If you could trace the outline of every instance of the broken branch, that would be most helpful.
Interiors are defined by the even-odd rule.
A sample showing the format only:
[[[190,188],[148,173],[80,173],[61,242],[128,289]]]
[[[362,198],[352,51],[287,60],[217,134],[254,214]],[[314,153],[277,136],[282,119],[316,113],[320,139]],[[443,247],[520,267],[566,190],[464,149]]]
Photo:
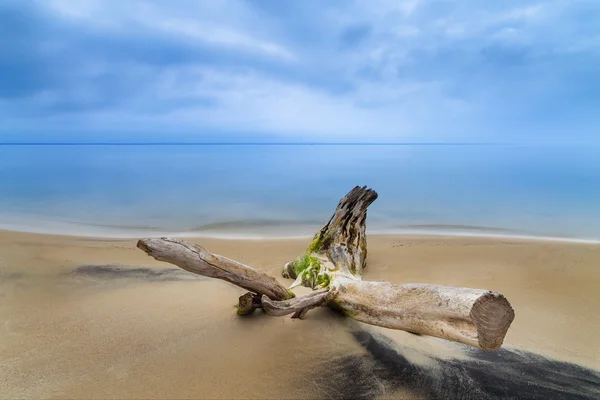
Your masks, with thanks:
[[[278,282],[275,278],[255,269],[225,257],[211,253],[201,246],[177,239],[167,238],[156,239],[152,238],[139,240],[136,246],[157,260],[171,263],[190,272],[205,276],[224,280],[255,293],[264,295],[274,300],[284,300],[292,298],[294,294]]]

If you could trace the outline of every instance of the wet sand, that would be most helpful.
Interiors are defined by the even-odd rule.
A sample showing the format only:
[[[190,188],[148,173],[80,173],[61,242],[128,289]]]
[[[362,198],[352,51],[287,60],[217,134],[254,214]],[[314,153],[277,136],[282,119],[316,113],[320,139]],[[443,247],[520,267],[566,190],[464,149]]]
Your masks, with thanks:
[[[268,317],[260,313],[244,318],[236,317],[234,306],[243,290],[221,281],[198,277],[152,259],[127,240],[100,240],[9,232],[0,233],[0,398],[439,398],[511,396],[532,397],[536,394],[558,398],[600,398],[600,338],[600,290],[600,245],[500,239],[444,237],[370,236],[369,253],[364,279],[402,283],[419,282],[483,288],[502,292],[511,302],[517,314],[501,352],[486,353],[446,341],[360,324],[326,309],[312,310],[305,321]],[[309,240],[236,240],[190,239],[215,252],[269,272],[281,281],[281,266],[304,250]]]

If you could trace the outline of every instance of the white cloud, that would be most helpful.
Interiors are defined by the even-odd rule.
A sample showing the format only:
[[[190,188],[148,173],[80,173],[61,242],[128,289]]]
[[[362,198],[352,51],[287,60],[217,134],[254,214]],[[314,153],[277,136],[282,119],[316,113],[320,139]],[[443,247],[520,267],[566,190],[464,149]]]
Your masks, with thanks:
[[[258,38],[249,31],[231,21],[214,22],[223,18],[215,18],[215,14],[231,13],[235,16],[234,5],[230,7],[217,8],[209,2],[184,2],[191,15],[187,17],[180,16],[177,7],[171,7],[172,2],[157,2],[151,3],[134,0],[125,1],[97,0],[51,0],[47,5],[61,16],[74,20],[81,20],[88,24],[95,25],[108,29],[118,29],[144,27],[154,30],[207,44],[229,47],[243,51],[279,58],[289,61],[296,59],[294,54],[283,46],[272,41]]]
[[[434,29],[443,33],[447,37],[451,39],[459,39],[465,37],[469,34],[469,30],[464,22],[459,22],[452,18],[443,18],[439,19],[432,24]]]
[[[523,39],[523,35],[527,29],[536,30],[541,22],[546,22],[549,15],[548,10],[559,6],[559,4],[549,3],[543,6],[539,5],[521,6],[507,9],[502,11],[491,12],[485,9],[474,9],[469,11],[466,15],[458,14],[460,15],[441,18],[434,22],[435,29],[443,33],[449,40],[473,38],[484,39],[489,38],[495,41],[518,42]],[[519,24],[517,28],[514,24]]]
[[[383,16],[389,13],[398,12],[405,16],[411,16],[419,6],[424,3],[424,0],[358,0],[359,9],[368,9],[373,15]]]
[[[543,15],[543,6],[539,5],[528,6],[515,8],[499,15],[498,20],[501,21],[532,21],[540,19]]]
[[[144,18],[138,18],[138,20],[151,28],[156,28],[169,33],[181,35],[188,37],[192,39],[211,44],[231,47],[237,49],[279,57],[286,60],[294,60],[295,56],[283,47],[275,43],[254,38],[246,33],[237,31],[227,26],[222,26],[206,21],[202,22],[198,22],[194,20],[178,19]]]
[[[502,28],[491,36],[491,40],[498,42],[510,44],[517,44],[525,42],[525,38],[523,33],[518,29],[511,27]]]
[[[63,16],[68,18],[81,19],[83,18],[88,19],[99,12],[105,9],[100,0],[80,0],[76,1],[64,0],[48,0],[47,3],[39,1],[40,6],[47,6]]]
[[[28,98],[33,108],[55,110],[54,114],[39,117],[49,126],[109,130],[113,127],[136,130],[203,132],[217,131],[270,133],[278,135],[308,135],[326,140],[360,139],[407,140],[443,135],[450,130],[474,133],[472,126],[488,127],[494,117],[514,108],[505,98],[524,94],[521,108],[525,111],[536,94],[548,89],[540,76],[514,75],[509,63],[531,63],[539,55],[593,52],[598,38],[580,33],[572,20],[556,23],[570,4],[565,0],[554,0],[537,4],[469,2],[470,7],[456,5],[440,18],[434,4],[424,0],[356,0],[341,8],[315,3],[297,3],[300,18],[278,9],[257,11],[251,2],[236,0],[204,1],[176,0],[151,2],[134,0],[39,0],[40,7],[51,8],[53,17],[76,23],[79,29],[93,28],[94,48],[89,54],[79,47],[85,40],[72,42],[80,58],[65,85],[39,91]],[[160,49],[149,58],[144,47],[130,56],[123,57],[121,47],[112,53],[110,40],[116,37],[126,40],[131,33],[138,36],[122,48],[135,50],[139,38],[147,34],[150,44],[155,36],[170,38],[161,45],[184,43],[178,50],[194,48],[190,43],[202,43],[202,55],[161,60]],[[364,34],[356,45],[341,46],[341,37],[351,27],[364,27]],[[65,53],[71,48],[58,41],[43,42],[46,53]],[[103,90],[103,82],[110,86],[113,78],[119,87]],[[510,45],[521,45],[519,52],[510,53]],[[25,103],[11,102],[13,111]],[[103,107],[73,107],[98,103]],[[318,35],[305,31],[313,26]],[[107,43],[102,43],[103,32],[107,33]],[[539,92],[522,88],[529,85]]]
[[[216,98],[219,107],[213,108],[197,107],[192,104],[162,115],[160,119],[164,121],[175,121],[191,126],[198,126],[236,131],[265,132],[283,135],[306,135],[314,138],[323,135],[336,139],[360,138],[367,134],[374,134],[380,137],[393,135],[398,138],[409,134],[408,124],[402,121],[403,115],[396,110],[362,108],[357,100],[364,96],[367,101],[369,96],[359,92],[356,96],[339,97],[301,85],[275,80],[258,74],[230,73],[213,70],[196,70],[180,71],[181,76],[177,81],[185,84],[198,96],[208,96]],[[397,125],[393,128],[389,123],[392,116]],[[203,77],[195,80],[193,76]]]
[[[418,140],[417,132],[426,128],[442,136],[446,133],[437,128],[450,114],[457,118],[472,112],[468,104],[444,97],[438,83],[427,84],[404,82],[394,84],[376,83],[363,83],[356,92],[346,96],[338,96],[316,89],[275,79],[261,74],[224,71],[212,68],[187,67],[152,71],[135,70],[137,74],[146,74],[155,78],[148,90],[128,99],[116,109],[80,111],[70,115],[52,115],[47,118],[47,127],[59,126],[68,122],[77,126],[84,120],[88,129],[101,130],[116,125],[142,133],[146,130],[169,132],[175,127],[178,132],[239,132],[269,134],[282,137],[301,137],[313,140],[387,140],[391,141]],[[148,100],[156,103],[177,101],[182,96],[186,100],[180,107],[144,112]],[[215,106],[206,106],[203,102],[207,97],[216,100]],[[89,93],[74,93],[84,101],[88,100]],[[42,100],[49,103],[57,98],[47,95]]]

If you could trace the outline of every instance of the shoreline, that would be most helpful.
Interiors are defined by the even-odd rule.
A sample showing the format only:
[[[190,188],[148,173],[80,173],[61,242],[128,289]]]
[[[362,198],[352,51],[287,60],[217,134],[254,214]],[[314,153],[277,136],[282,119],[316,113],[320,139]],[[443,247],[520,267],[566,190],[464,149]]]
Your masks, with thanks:
[[[162,231],[151,229],[129,229],[116,227],[103,234],[95,232],[84,231],[68,232],[46,229],[31,229],[14,225],[4,226],[0,223],[0,232],[53,236],[99,240],[133,240],[143,238],[150,238],[171,237],[185,239],[206,239],[239,241],[252,240],[299,240],[312,238],[315,234],[297,234],[253,233],[194,231]],[[504,232],[498,229],[466,226],[462,229],[456,226],[446,229],[441,225],[439,228],[408,228],[367,230],[368,237],[390,237],[397,236],[401,237],[446,238],[473,238],[507,240],[515,240],[580,244],[600,245],[600,238],[553,236],[539,234],[516,233]]]

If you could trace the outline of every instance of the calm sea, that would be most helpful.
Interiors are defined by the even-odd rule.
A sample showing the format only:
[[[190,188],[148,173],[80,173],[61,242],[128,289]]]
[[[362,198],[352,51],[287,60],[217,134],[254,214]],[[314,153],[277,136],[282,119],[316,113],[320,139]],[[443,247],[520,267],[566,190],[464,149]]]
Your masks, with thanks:
[[[327,220],[341,196],[356,185],[366,185],[379,192],[379,198],[368,210],[369,233],[439,233],[520,236],[551,236],[600,240],[600,147],[573,146],[458,145],[0,145],[0,228],[38,232],[115,237],[132,237],[169,234],[175,235],[241,237],[302,236],[311,234]]]

